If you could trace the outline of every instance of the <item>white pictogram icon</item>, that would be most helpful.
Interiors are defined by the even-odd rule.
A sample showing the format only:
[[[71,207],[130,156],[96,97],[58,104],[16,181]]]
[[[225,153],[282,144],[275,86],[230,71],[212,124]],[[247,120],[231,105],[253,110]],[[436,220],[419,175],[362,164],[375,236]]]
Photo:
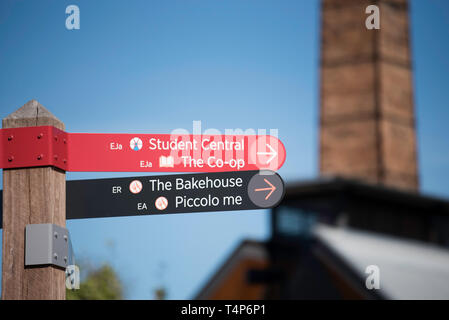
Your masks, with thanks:
[[[139,151],[142,148],[143,144],[142,140],[140,138],[136,137],[134,137],[130,142],[130,148],[135,151]]]
[[[173,168],[174,166],[174,160],[173,156],[169,156],[165,157],[166,156],[160,156],[159,161],[159,166],[160,168],[167,167],[167,168],[169,167]]]
[[[143,187],[141,182],[139,180],[135,180],[131,182],[129,186],[129,189],[131,193],[136,194],[140,193]]]
[[[168,201],[165,197],[161,196],[157,198],[155,202],[155,205],[158,210],[162,210],[166,209],[168,205]]]

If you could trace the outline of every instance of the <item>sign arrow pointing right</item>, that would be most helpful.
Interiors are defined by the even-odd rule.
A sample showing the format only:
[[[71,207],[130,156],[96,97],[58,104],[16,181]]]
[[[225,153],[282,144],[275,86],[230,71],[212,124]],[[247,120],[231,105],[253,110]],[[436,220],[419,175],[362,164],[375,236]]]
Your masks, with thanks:
[[[276,157],[278,153],[277,152],[270,144],[266,144],[266,145],[270,150],[270,152],[257,152],[257,155],[271,155],[271,157],[267,160],[266,164],[268,164]]]
[[[271,187],[267,188],[261,188],[255,189],[256,192],[263,191],[265,191],[270,190],[270,191],[265,198],[266,201],[276,189],[277,188],[266,179],[264,177],[264,181]]]

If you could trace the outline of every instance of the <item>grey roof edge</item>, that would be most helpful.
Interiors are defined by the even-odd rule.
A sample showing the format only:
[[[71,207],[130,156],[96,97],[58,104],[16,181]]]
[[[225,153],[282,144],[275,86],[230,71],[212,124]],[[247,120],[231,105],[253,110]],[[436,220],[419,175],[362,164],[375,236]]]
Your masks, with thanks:
[[[360,180],[338,176],[323,176],[315,179],[311,179],[287,182],[285,200],[302,196],[318,195],[328,192],[338,192],[347,191],[363,193],[375,197],[386,198],[395,201],[402,202],[406,204],[419,204],[429,206],[437,206],[442,209],[445,213],[449,214],[449,199],[417,192],[408,191],[383,185],[368,183]]]

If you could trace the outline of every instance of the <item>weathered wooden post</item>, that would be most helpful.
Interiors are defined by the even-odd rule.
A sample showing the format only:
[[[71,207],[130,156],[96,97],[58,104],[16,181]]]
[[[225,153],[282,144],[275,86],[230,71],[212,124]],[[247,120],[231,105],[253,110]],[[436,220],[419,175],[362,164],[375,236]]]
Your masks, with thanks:
[[[65,172],[55,167],[40,167],[13,169],[3,169],[3,240],[2,263],[2,299],[65,299],[65,274],[64,269],[53,266],[45,266],[25,267],[25,228],[27,224],[50,223],[65,227],[66,213],[65,205],[66,199]],[[64,131],[64,124],[35,100],[31,100],[22,107],[2,120],[3,128],[12,128],[42,126],[53,126]],[[27,148],[27,144],[22,147]]]

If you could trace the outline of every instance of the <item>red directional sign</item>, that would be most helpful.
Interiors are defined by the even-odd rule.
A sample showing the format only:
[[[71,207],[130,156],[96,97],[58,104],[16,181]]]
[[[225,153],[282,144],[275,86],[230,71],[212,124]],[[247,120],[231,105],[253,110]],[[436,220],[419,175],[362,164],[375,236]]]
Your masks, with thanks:
[[[212,172],[233,171],[268,170],[277,171],[283,164],[286,157],[286,152],[282,143],[276,137],[264,135],[207,135],[153,134],[105,134],[67,133],[52,127],[45,126],[28,128],[6,129],[1,130],[2,143],[0,155],[2,168],[11,168],[52,165],[67,171],[110,171],[133,172]]]

